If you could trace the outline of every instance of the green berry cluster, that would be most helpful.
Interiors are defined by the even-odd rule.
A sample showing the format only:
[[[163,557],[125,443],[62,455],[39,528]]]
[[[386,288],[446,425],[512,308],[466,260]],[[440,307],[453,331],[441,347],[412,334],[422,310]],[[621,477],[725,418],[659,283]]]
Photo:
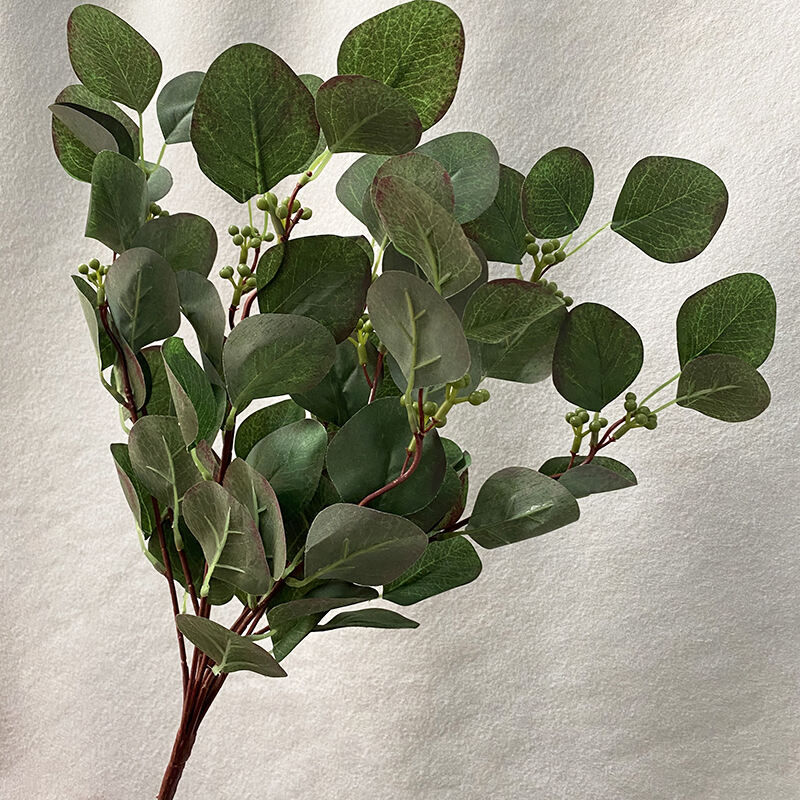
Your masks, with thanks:
[[[157,203],[154,202],[150,204],[148,211],[151,218],[160,217],[164,217],[169,216],[169,212],[165,209],[162,209]]]
[[[638,404],[636,396],[634,392],[628,392],[625,397],[625,401],[624,406],[626,413],[628,427],[642,427],[648,430],[655,430],[658,424],[657,415],[650,410],[647,406]]]
[[[103,284],[103,278],[107,273],[109,269],[109,265],[102,265],[97,258],[92,258],[86,263],[79,264],[78,273],[86,277],[90,282],[99,287]]]
[[[466,374],[457,381],[447,384],[445,388],[445,400],[439,405],[433,401],[424,401],[422,409],[423,413],[434,427],[440,428],[446,426],[449,412],[456,405],[467,403],[473,406],[478,406],[490,400],[490,392],[485,389],[476,389],[463,396],[460,391],[469,388],[471,381],[470,374]],[[413,402],[413,409],[415,414],[419,414],[419,403]],[[406,405],[408,399],[404,396],[400,398],[401,405]]]
[[[535,267],[530,280],[563,300],[566,306],[572,305],[574,301],[572,297],[564,295],[563,291],[559,290],[556,283],[541,279],[544,272],[555,264],[563,262],[566,258],[565,248],[570,238],[562,242],[557,239],[551,239],[539,244],[533,234],[526,233],[526,252],[533,257]]]
[[[246,225],[241,228],[235,225],[228,226],[228,233],[232,238],[232,244],[242,250],[242,253],[246,253],[247,249],[256,249],[260,247],[263,242],[270,242],[274,240],[275,236],[272,232],[261,233],[257,228]]]

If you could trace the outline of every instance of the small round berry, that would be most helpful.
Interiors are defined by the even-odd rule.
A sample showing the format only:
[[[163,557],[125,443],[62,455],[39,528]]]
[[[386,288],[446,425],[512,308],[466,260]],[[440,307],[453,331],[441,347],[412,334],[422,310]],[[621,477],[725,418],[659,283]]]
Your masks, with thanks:
[[[255,276],[250,276],[245,283],[245,288],[249,290],[255,289],[257,285],[257,280]]]
[[[489,401],[491,396],[488,390],[484,389],[478,389],[480,390],[476,390],[481,394],[483,398],[483,402],[485,402]]]
[[[97,270],[100,265],[100,261],[96,258],[92,258],[88,263],[89,268],[93,270]]]
[[[657,418],[653,415],[651,415],[646,422],[644,427],[648,430],[656,430],[658,423]]]
[[[299,200],[295,199],[292,204],[292,213],[294,213],[301,209],[301,204]]]
[[[554,292],[554,296],[563,299],[564,295],[563,291],[559,289]]]
[[[550,253],[544,255],[542,259],[542,263],[547,266],[550,266],[556,263],[556,259],[554,254]]]
[[[559,240],[554,238],[549,241],[549,242],[552,247],[554,251],[559,249],[560,247],[560,242]]]
[[[643,426],[648,422],[648,416],[642,413],[637,413],[634,418],[635,423],[638,425]]]
[[[566,255],[564,251],[559,249],[559,250],[555,251],[554,254],[557,263],[560,263],[564,261],[566,257]]]
[[[370,320],[366,320],[364,323],[362,330],[366,333],[368,334],[372,332],[373,330],[373,324]]]
[[[275,238],[275,237],[274,233],[270,231],[263,237],[263,241],[270,242],[272,242]]]
[[[572,412],[567,412],[565,415],[565,420],[566,422],[571,424],[573,419],[573,415]]]
[[[235,235],[239,234],[239,230],[238,226],[234,225],[230,225],[228,228],[228,234],[232,236],[237,236]]]
[[[484,401],[481,392],[477,390],[470,393],[468,397],[468,401],[471,405],[476,406],[480,406]]]
[[[244,244],[244,237],[242,234],[238,234],[234,236],[232,241],[235,246],[240,246]]]
[[[241,233],[245,238],[250,237],[253,233],[251,226],[247,225],[246,225],[241,229]]]
[[[165,217],[169,216],[169,211],[165,209],[162,209],[159,214],[160,217]]]
[[[264,196],[267,203],[270,208],[275,208],[278,204],[278,200],[277,196],[272,192],[267,192]]]
[[[255,236],[249,239],[249,246],[254,249],[260,247],[262,241],[259,236]]]
[[[304,208],[300,218],[303,220],[309,220],[312,216],[312,209],[308,208]]]
[[[158,216],[161,211],[161,207],[156,203],[154,202],[149,205],[149,213],[154,216]]]
[[[633,392],[627,392],[625,396],[625,400],[636,400],[636,394]]]
[[[525,239],[526,243],[531,244],[535,242],[536,241],[536,237],[532,234],[528,232],[528,233],[525,234]]]
[[[279,219],[287,219],[289,214],[288,208],[286,204],[281,204],[277,209],[276,213]]]
[[[602,428],[607,427],[609,423],[607,418],[601,417],[600,416],[599,421],[600,423]]]
[[[526,251],[529,255],[534,256],[539,253],[539,245],[535,242],[531,242],[526,246]]]
[[[89,266],[86,264],[81,264],[78,268],[78,272],[83,275],[88,275],[89,271]]]
[[[574,303],[574,299],[570,296],[564,296],[563,299],[565,306],[569,307],[570,306]]]
[[[269,206],[268,201],[267,203],[266,197],[262,196],[256,200],[256,206],[259,210],[264,211],[268,210]]]
[[[638,411],[643,414],[644,414],[649,417],[651,413],[650,409],[646,406],[645,407],[644,405],[639,407]]]
[[[249,276],[250,272],[250,269],[246,263],[240,263],[237,267],[237,271],[240,276],[245,277]]]
[[[434,418],[434,424],[436,428],[440,428],[444,427],[447,423],[447,417],[445,416],[441,418]]]
[[[551,242],[544,242],[541,246],[541,252],[545,255],[552,253],[555,248],[553,246]]]
[[[624,404],[624,408],[626,412],[632,412],[636,411],[637,407],[637,402],[634,398],[633,400],[625,400]]]
[[[430,417],[435,415],[438,409],[438,404],[433,401],[426,401],[423,405],[423,412],[426,416]]]
[[[234,270],[232,266],[224,266],[219,272],[220,277],[224,279],[228,279],[232,278],[234,274]]]
[[[593,433],[599,432],[602,428],[602,426],[599,419],[593,420],[589,423],[589,430]]]

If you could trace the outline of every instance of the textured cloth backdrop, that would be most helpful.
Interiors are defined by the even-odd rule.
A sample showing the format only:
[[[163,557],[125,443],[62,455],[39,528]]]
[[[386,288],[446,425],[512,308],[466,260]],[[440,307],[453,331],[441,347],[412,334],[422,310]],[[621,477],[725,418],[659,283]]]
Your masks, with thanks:
[[[707,164],[725,180],[732,198],[726,221],[709,249],[688,265],[658,265],[610,231],[599,237],[557,276],[570,295],[609,304],[642,331],[647,364],[635,387],[647,390],[675,371],[674,318],[683,299],[707,283],[736,271],[759,270],[773,282],[779,299],[779,340],[763,371],[773,389],[773,407],[756,421],[730,426],[675,407],[664,415],[656,435],[631,435],[614,450],[638,472],[639,488],[585,500],[580,523],[544,537],[488,553],[479,581],[410,610],[422,626],[416,631],[347,630],[309,638],[286,662],[290,677],[279,682],[239,673],[229,681],[203,727],[178,797],[297,800],[554,800],[787,800],[800,797],[800,542],[797,520],[798,269],[800,22],[794,0],[548,1],[451,0],[466,23],[468,46],[461,86],[450,114],[429,136],[469,128],[491,136],[505,162],[525,172],[542,153],[561,144],[583,149],[595,166],[597,188],[585,230],[606,222],[628,169],[645,154],[679,155]],[[180,680],[165,582],[144,561],[109,455],[107,442],[121,439],[114,405],[96,381],[92,350],[68,274],[101,249],[81,237],[89,190],[65,176],[51,151],[47,105],[73,77],[64,46],[69,0],[2,0],[2,69],[2,381],[3,515],[0,650],[0,795],[6,800],[143,800],[154,797],[178,721]],[[280,53],[295,70],[334,75],[338,43],[353,25],[393,4],[391,0],[170,2],[105,0],[152,42],[164,58],[164,78],[207,66],[226,46],[257,41]],[[530,387],[490,381],[493,402],[452,416],[452,434],[474,454],[473,486],[508,462],[535,467],[568,445],[564,403],[548,383]],[[219,229],[242,218],[240,209],[201,175],[189,144],[166,154],[178,184],[164,205],[207,215]],[[350,158],[342,157],[307,191],[316,213],[308,232],[359,229],[333,199],[335,180]],[[145,141],[151,158],[160,143],[153,112],[148,115]]]

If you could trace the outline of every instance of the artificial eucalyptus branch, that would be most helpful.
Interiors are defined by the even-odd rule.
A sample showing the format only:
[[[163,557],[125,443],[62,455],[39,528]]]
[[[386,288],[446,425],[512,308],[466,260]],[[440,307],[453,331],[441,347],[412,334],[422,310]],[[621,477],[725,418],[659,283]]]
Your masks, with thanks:
[[[577,521],[580,497],[635,486],[633,470],[605,452],[632,431],[650,434],[673,405],[730,423],[754,419],[769,405],[770,391],[758,371],[774,344],[775,298],[768,281],[753,273],[734,274],[688,297],[677,318],[678,372],[640,399],[631,389],[644,363],[644,344],[633,326],[609,307],[568,296],[550,279],[554,269],[568,286],[574,257],[584,259],[594,238],[610,230],[663,265],[684,262],[706,250],[725,216],[729,196],[721,179],[700,163],[670,156],[646,156],[632,167],[607,224],[587,233],[580,231],[595,188],[593,169],[585,154],[566,146],[544,153],[523,173],[502,163],[492,141],[476,131],[428,136],[454,99],[462,63],[465,34],[456,13],[440,2],[413,0],[359,24],[343,41],[334,78],[297,75],[279,56],[258,43],[234,45],[205,70],[178,75],[164,85],[155,103],[162,136],[155,162],[147,160],[141,121],[162,80],[162,62],[153,47],[118,16],[96,5],[78,5],[68,20],[68,48],[79,83],[64,88],[51,107],[55,154],[71,177],[90,184],[86,236],[108,249],[82,263],[73,277],[97,356],[100,381],[119,407],[125,438],[110,449],[146,558],[167,580],[183,685],[180,724],[158,797],[173,799],[203,719],[230,673],[244,670],[284,678],[283,660],[309,635],[349,627],[413,629],[418,623],[374,600],[406,607],[473,581],[482,569],[474,543],[487,550],[538,536]],[[538,468],[510,466],[487,478],[467,513],[471,455],[442,433],[450,417],[491,401],[487,379],[551,386],[567,401],[565,448]],[[204,175],[239,204],[222,256],[213,224],[196,214],[162,207],[174,181],[166,165],[172,148],[190,142]],[[304,189],[334,158],[360,153],[338,182],[335,195],[371,237],[311,233]],[[228,626],[211,618],[223,606],[235,607]],[[515,271],[516,278],[491,278],[497,262]],[[191,342],[177,336],[183,320],[194,332]]]

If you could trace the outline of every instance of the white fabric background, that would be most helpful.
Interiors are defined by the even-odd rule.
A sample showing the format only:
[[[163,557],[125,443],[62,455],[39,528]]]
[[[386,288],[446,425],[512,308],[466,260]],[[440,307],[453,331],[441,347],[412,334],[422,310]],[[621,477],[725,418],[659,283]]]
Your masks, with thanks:
[[[607,222],[627,170],[645,154],[678,154],[707,164],[725,179],[732,200],[726,221],[708,251],[687,265],[659,265],[608,231],[557,272],[568,294],[610,304],[638,327],[646,343],[647,363],[635,386],[642,394],[676,371],[673,320],[683,299],[705,284],[735,271],[758,270],[773,282],[780,302],[779,342],[763,370],[775,393],[771,410],[755,421],[731,427],[673,407],[654,435],[631,434],[613,450],[640,476],[639,488],[582,502],[583,520],[566,530],[485,555],[485,571],[476,583],[410,610],[423,625],[416,631],[344,631],[311,637],[287,661],[287,681],[237,673],[227,684],[203,727],[179,797],[374,800],[582,799],[615,800],[787,800],[800,797],[800,542],[797,514],[797,258],[800,20],[793,0],[596,0],[592,2],[451,0],[466,23],[468,46],[461,86],[452,110],[431,135],[462,129],[480,130],[495,140],[504,161],[524,171],[554,145],[582,148],[595,165],[597,190],[585,230]],[[94,358],[68,274],[101,249],[81,237],[88,189],[64,176],[50,148],[48,104],[72,77],[64,42],[69,0],[3,0],[0,38],[2,190],[2,451],[4,455],[0,670],[0,796],[9,800],[142,800],[154,797],[179,718],[179,676],[166,587],[142,557],[108,452],[108,442],[121,438],[113,403],[95,380]],[[206,65],[233,42],[257,41],[281,53],[296,70],[334,75],[338,43],[354,24],[392,4],[391,0],[190,2],[186,0],[105,1],[158,47],[167,77]],[[568,445],[564,405],[548,382],[532,387],[494,384],[492,403],[454,415],[449,432],[474,454],[473,486],[508,463],[536,466]],[[208,215],[221,231],[242,214],[199,173],[189,144],[166,154],[178,184],[164,206]],[[339,159],[309,191],[316,213],[311,231],[359,229],[333,201],[334,181],[349,159]],[[160,143],[153,113],[146,123],[147,153],[154,156]]]

